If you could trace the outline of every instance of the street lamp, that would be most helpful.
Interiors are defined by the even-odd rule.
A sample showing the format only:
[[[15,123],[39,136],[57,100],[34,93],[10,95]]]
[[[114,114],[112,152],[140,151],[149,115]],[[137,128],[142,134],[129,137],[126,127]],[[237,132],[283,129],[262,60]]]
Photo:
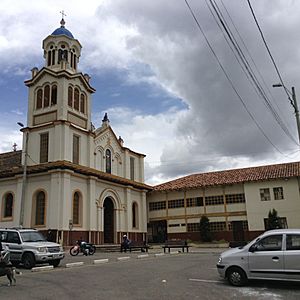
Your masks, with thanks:
[[[290,104],[293,106],[295,114],[297,125],[298,134],[299,144],[300,142],[300,126],[299,111],[296,98],[295,89],[296,88],[292,87],[290,92],[283,84],[279,83],[280,84],[273,84],[273,87],[283,87],[286,92],[293,97],[291,99],[288,95],[288,97],[290,101]]]
[[[28,146],[28,134],[25,130],[24,133],[25,137],[24,154],[23,175],[22,186],[21,198],[20,209],[20,213],[19,226],[22,228],[24,224],[24,210],[25,200],[26,190],[27,172],[27,164]],[[21,131],[23,131],[24,127],[24,126],[21,122],[17,122],[18,125],[22,128]]]

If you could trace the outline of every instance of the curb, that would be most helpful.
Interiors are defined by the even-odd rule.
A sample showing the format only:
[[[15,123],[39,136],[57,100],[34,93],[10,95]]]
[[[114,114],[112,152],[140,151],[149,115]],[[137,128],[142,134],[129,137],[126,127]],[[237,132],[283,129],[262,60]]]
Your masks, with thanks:
[[[117,260],[119,261],[128,260],[131,258],[129,257],[118,257]]]
[[[108,263],[109,261],[109,259],[97,259],[99,260],[94,260],[93,263],[94,264]]]
[[[149,254],[145,254],[143,255],[139,255],[138,254],[137,259],[141,259],[149,257]]]
[[[156,253],[155,256],[156,257],[164,256],[166,254],[164,253]]]
[[[52,265],[50,266],[35,267],[31,269],[31,272],[35,272],[46,271],[54,268]]]
[[[66,264],[66,268],[70,268],[84,265],[84,262],[73,262],[75,263],[70,263]]]

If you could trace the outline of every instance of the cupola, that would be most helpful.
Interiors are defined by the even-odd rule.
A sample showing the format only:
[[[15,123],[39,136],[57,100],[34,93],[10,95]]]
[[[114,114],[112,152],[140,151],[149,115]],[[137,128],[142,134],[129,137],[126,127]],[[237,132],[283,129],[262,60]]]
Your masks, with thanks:
[[[63,17],[60,22],[61,26],[53,31],[51,35],[44,39],[43,44],[45,63],[45,67],[56,71],[65,70],[71,73],[76,73],[80,55],[81,53],[81,45],[77,39],[75,39],[73,35],[65,26],[66,23]]]

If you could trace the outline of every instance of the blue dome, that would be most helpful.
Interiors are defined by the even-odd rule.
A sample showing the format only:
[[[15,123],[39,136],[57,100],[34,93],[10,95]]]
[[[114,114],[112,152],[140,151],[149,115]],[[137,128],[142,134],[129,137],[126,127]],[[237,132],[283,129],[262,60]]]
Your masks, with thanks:
[[[63,18],[62,18],[61,22],[60,20],[61,27],[57,28],[52,34],[53,35],[65,35],[69,37],[74,39],[74,38],[71,32],[65,28],[65,22]]]
[[[59,27],[61,28],[57,28],[52,34],[53,35],[65,35],[69,37],[74,39],[74,38],[71,32],[65,28],[63,27]]]

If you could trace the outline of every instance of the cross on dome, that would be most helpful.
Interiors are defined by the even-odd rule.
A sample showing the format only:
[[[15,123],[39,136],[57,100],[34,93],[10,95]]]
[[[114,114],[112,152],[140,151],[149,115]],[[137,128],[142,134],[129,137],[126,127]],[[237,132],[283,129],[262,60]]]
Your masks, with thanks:
[[[67,16],[64,11],[63,9],[61,12],[60,10],[60,14],[62,15],[61,23],[60,21],[61,27],[62,27],[66,26],[65,25],[64,17]]]

